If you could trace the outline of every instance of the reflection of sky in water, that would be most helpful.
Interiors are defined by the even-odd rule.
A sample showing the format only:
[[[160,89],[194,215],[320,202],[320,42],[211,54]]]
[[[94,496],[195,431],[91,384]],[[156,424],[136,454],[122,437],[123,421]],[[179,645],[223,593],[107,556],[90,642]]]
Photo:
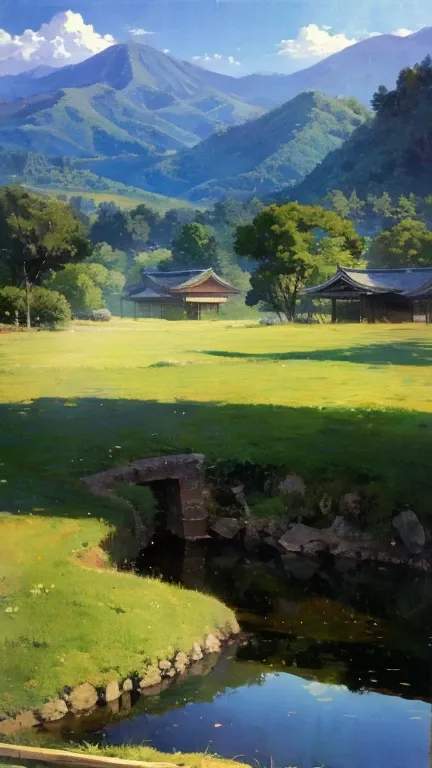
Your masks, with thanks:
[[[249,762],[258,761],[261,767],[269,766],[271,758],[276,767],[291,766],[298,768],[405,768],[428,768],[431,708],[428,704],[373,693],[355,694],[342,687],[307,681],[298,677],[283,673],[267,675],[262,685],[245,686],[216,697],[212,703],[189,704],[158,717],[144,715],[105,729],[108,743],[141,743],[147,740],[155,747],[169,752],[176,750],[188,752],[209,750],[225,757],[241,756]]]

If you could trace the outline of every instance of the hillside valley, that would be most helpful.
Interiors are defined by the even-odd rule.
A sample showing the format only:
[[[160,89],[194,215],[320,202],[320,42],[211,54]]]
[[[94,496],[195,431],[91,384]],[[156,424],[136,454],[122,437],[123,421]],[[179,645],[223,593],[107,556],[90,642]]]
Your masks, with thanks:
[[[306,176],[332,150],[338,147],[368,116],[368,111],[355,100],[336,100],[314,93],[305,93],[258,119],[214,135],[187,151],[180,152],[147,169],[140,156],[124,160],[119,158],[97,162],[79,163],[118,181],[165,195],[185,197],[193,202],[226,198],[245,199],[255,196],[263,196],[288,184],[293,184]]]

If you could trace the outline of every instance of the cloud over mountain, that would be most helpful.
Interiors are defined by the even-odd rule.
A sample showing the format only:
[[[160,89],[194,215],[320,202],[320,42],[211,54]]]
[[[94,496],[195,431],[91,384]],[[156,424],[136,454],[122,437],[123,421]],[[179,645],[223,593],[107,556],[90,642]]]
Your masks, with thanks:
[[[288,56],[292,59],[301,60],[316,60],[338,52],[358,42],[356,39],[351,39],[342,33],[333,33],[331,27],[320,27],[316,24],[310,24],[301,28],[295,38],[282,40],[278,45],[280,55]]]
[[[11,35],[6,30],[0,29],[0,75],[11,75],[30,70],[38,66],[59,67],[80,62],[91,56],[104,50],[116,42],[112,35],[102,35],[97,32],[92,25],[85,23],[81,14],[70,11],[65,11],[54,16],[50,22],[42,24],[38,31],[27,29],[20,35]]]

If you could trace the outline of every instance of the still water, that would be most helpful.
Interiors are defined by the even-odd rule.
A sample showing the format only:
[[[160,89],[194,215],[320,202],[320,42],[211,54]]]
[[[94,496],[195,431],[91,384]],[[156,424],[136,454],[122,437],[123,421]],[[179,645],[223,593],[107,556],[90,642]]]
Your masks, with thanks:
[[[142,554],[137,566],[141,573],[149,573],[218,595],[235,608],[248,639],[227,649],[221,657],[208,658],[193,668],[185,679],[179,680],[155,696],[141,697],[127,714],[114,715],[85,735],[86,740],[116,744],[146,742],[163,751],[208,751],[259,766],[310,768],[423,768],[432,765],[430,754],[432,682],[432,584],[431,577],[383,568],[359,567],[352,563],[322,564],[291,557],[279,558],[271,551],[262,553],[259,559],[235,549],[218,549],[214,544],[189,546],[164,539]],[[68,737],[79,737],[72,724]]]

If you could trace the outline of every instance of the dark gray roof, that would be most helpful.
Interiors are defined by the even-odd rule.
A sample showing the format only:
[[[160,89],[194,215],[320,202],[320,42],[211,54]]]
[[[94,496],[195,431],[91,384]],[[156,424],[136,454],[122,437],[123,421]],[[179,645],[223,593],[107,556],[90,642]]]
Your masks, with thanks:
[[[305,294],[320,295],[336,293],[338,288],[351,289],[352,293],[366,294],[377,293],[396,293],[400,295],[419,294],[432,282],[432,268],[390,269],[369,269],[363,270],[340,267],[335,275],[324,284],[305,290]]]

